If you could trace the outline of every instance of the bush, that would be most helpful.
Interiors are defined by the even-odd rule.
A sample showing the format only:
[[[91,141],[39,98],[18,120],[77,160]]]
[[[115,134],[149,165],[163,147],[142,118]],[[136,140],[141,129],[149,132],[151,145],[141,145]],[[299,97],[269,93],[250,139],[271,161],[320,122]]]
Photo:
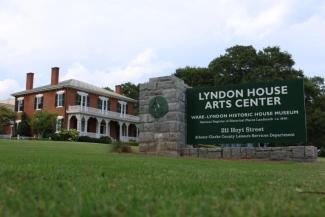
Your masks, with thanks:
[[[104,136],[99,139],[100,143],[107,144],[111,144],[112,143],[112,139],[111,138],[107,136]]]
[[[73,140],[73,141],[77,140],[77,138],[79,134],[80,133],[76,130],[74,129],[66,130],[64,129],[60,131],[60,132],[52,134],[51,137],[52,140],[59,141],[64,141]]]
[[[111,144],[112,141],[110,137],[108,137],[94,138],[87,136],[82,136],[78,137],[77,141],[82,142],[100,143],[107,144]]]
[[[325,157],[325,147],[321,147],[319,153],[317,154],[321,157]]]
[[[131,142],[114,142],[112,145],[112,150],[113,152],[126,153],[131,153],[132,151],[132,149],[130,145],[128,144]]]

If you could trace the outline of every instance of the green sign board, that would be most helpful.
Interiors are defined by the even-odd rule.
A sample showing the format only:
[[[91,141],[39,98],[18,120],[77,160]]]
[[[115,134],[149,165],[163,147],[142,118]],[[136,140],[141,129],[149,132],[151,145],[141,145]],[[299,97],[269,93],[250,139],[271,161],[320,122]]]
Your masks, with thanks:
[[[248,143],[269,143],[273,142],[292,143],[302,143],[306,142],[306,133],[304,99],[303,80],[289,80],[287,81],[275,81],[264,83],[257,83],[227,86],[196,88],[188,89],[186,94],[187,100],[187,144],[225,144]]]

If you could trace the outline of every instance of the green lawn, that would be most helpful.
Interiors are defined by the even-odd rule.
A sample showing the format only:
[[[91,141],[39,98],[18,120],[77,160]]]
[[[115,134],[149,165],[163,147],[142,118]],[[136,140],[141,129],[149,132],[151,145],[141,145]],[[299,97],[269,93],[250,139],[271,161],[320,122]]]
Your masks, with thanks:
[[[316,163],[272,162],[188,159],[109,153],[109,145],[65,142],[31,141],[18,141],[0,140],[0,216],[68,216],[205,216],[268,216],[272,217],[285,216],[324,216],[325,210],[325,160],[321,159]]]

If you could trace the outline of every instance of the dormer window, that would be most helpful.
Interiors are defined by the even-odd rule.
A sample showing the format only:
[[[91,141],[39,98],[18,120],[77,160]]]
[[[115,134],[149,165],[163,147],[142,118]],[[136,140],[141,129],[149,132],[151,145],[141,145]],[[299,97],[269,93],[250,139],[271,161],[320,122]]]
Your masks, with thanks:
[[[16,106],[16,111],[19,112],[23,112],[24,110],[24,98],[23,97],[19,97],[18,99],[17,97]]]
[[[43,94],[40,94],[36,95],[34,103],[34,109],[37,110],[41,110],[43,107]]]
[[[55,103],[56,107],[62,107],[64,106],[64,102],[65,94],[63,90],[56,92],[56,94]]]

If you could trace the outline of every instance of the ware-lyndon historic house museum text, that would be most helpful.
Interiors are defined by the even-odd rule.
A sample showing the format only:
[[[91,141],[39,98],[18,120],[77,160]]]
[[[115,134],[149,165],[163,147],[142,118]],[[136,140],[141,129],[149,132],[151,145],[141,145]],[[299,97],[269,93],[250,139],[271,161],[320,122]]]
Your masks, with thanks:
[[[33,88],[34,77],[34,73],[27,73],[26,84],[26,90],[12,94],[15,98],[16,124],[19,125],[23,111],[29,118],[36,112],[42,110],[57,114],[56,130],[65,129],[76,129],[81,136],[86,136],[98,138],[102,136],[110,136],[113,140],[126,141],[137,141],[139,131],[137,125],[139,121],[139,117],[134,114],[134,107],[137,101],[126,96],[122,95],[122,89],[121,85],[116,85],[115,92],[98,87],[91,84],[72,79],[59,82],[59,68],[53,67],[51,73],[51,82],[49,85]]]

